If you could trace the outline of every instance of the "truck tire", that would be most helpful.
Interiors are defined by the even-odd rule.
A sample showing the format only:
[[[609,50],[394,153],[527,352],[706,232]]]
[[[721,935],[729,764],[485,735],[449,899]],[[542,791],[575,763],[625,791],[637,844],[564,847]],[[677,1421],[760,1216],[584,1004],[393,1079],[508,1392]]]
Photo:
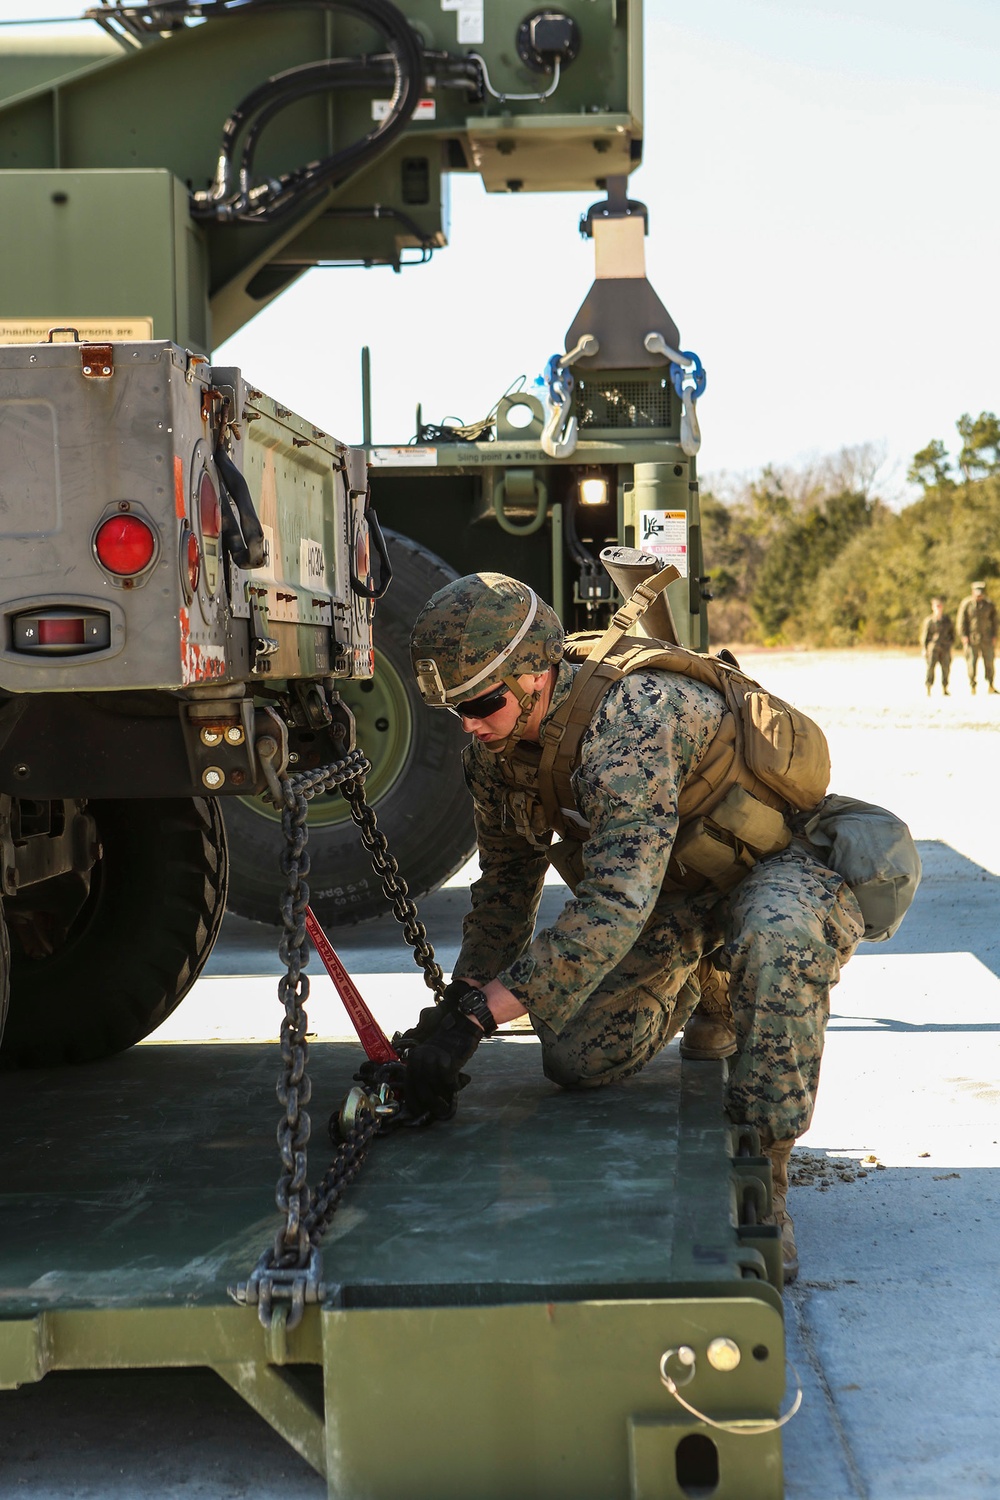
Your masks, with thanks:
[[[45,1067],[98,1060],[128,1048],[156,1029],[188,993],[212,951],[224,916],[227,885],[225,826],[215,798],[92,801],[87,808],[96,821],[103,853],[92,873],[90,895],[57,950],[44,958],[28,958],[11,937],[11,1000],[0,1060],[4,1069]]]
[[[448,713],[429,711],[422,702],[411,671],[408,642],[414,619],[430,595],[459,575],[442,559],[409,538],[385,531],[394,573],[389,591],[378,604],[374,623],[375,677],[370,683],[345,683],[341,695],[357,718],[357,742],[373,765],[366,784],[367,797],[413,897],[435,890],[469,859],[476,846],[471,800],[465,787],[460,752],[465,739],[458,720]],[[341,794],[314,797],[309,815],[310,903],[322,923],[348,925],[386,914],[391,910]],[[224,808],[230,851],[230,909],[243,917],[278,925],[283,879],[278,865],[283,843],[276,810],[258,798],[226,798]]]

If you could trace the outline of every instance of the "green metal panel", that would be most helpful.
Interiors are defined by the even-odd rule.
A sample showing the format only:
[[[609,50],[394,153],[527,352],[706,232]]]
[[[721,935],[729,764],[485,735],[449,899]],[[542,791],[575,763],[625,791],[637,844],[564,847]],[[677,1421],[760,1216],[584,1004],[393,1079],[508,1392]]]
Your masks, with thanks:
[[[49,325],[87,318],[153,318],[152,337],[173,340],[192,350],[207,352],[211,344],[207,290],[207,257],[204,232],[189,219],[186,188],[166,170],[0,171],[0,202],[9,232],[5,234],[2,264],[7,291],[2,294],[0,324],[8,319],[40,319]]]
[[[29,37],[5,37],[0,54],[0,101],[66,77],[109,58],[119,56],[122,48],[110,37],[96,30],[91,36],[55,35],[37,31]]]
[[[753,1373],[708,1371],[684,1393],[710,1407],[716,1421],[773,1417],[783,1384],[781,1314],[755,1299],[734,1297],[712,1301],[677,1299],[557,1303],[494,1307],[387,1310],[323,1314],[327,1418],[327,1475],[331,1494],[345,1500],[509,1500],[670,1500],[701,1493],[719,1500],[761,1500],[782,1495],[781,1449],[776,1432],[749,1437],[712,1431],[719,1472],[718,1486],[701,1490],[681,1486],[676,1450],[695,1425],[660,1384],[659,1363],[663,1352],[684,1342],[702,1356],[711,1338],[734,1337]],[[768,1359],[753,1361],[752,1349],[768,1350]]]

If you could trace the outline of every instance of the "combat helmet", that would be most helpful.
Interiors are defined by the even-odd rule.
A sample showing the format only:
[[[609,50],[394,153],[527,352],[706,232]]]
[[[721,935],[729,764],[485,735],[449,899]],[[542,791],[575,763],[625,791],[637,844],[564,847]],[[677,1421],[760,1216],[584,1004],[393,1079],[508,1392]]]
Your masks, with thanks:
[[[433,595],[418,615],[410,638],[411,657],[418,686],[425,703],[433,707],[455,707],[482,694],[492,684],[501,681],[518,699],[522,712],[512,738],[523,729],[536,695],[524,692],[517,679],[524,674],[536,675],[561,661],[565,633],[555,611],[528,585],[500,573],[482,572],[455,579]]]

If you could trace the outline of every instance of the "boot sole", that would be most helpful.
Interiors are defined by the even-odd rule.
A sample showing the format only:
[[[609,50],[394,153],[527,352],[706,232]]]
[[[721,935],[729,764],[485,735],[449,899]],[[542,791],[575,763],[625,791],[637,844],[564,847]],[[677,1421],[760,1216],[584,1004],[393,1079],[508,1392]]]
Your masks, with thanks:
[[[736,1052],[737,1048],[735,1040],[730,1046],[723,1048],[717,1048],[703,1049],[686,1047],[682,1041],[679,1046],[679,1050],[682,1057],[689,1060],[722,1060],[731,1056]]]

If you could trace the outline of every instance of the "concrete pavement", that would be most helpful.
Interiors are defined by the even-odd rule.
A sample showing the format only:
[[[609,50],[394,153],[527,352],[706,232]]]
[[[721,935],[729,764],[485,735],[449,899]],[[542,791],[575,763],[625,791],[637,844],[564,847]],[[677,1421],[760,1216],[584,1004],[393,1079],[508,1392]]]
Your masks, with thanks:
[[[802,1260],[801,1279],[786,1297],[787,1354],[805,1391],[801,1410],[785,1429],[786,1495],[792,1500],[978,1500],[1000,1497],[1000,962],[1000,880],[995,793],[1000,699],[962,698],[926,701],[920,660],[912,653],[844,653],[746,657],[743,665],[820,719],[829,732],[834,758],[834,789],[889,805],[908,819],[920,844],[926,874],[913,909],[890,944],[862,946],[835,989],[819,1104],[812,1128],[796,1149],[791,1200]],[[171,1374],[51,1377],[14,1395],[0,1449],[0,1494],[59,1500],[142,1495],[149,1500],[235,1496],[320,1500],[326,1486],[213,1376]],[[157,1040],[277,1035],[272,931],[228,917],[221,943],[191,997],[157,1034]],[[339,951],[388,1031],[412,1018],[427,993],[389,918],[333,934]],[[470,869],[420,907],[442,964],[448,971],[456,955]],[[309,1021],[319,1035],[347,1035],[341,1008],[324,976],[315,979]],[[542,921],[557,910],[564,893],[556,883],[546,890]]]

